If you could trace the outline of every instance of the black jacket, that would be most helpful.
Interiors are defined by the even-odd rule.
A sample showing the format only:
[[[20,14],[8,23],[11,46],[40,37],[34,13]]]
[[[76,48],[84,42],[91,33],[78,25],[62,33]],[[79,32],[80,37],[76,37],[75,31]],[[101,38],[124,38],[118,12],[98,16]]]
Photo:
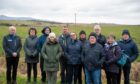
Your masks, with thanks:
[[[3,48],[5,52],[6,57],[12,57],[12,53],[15,52],[17,53],[17,57],[21,56],[20,55],[20,51],[22,47],[21,41],[20,37],[16,35],[12,35],[8,34],[9,35],[4,36],[3,41]]]

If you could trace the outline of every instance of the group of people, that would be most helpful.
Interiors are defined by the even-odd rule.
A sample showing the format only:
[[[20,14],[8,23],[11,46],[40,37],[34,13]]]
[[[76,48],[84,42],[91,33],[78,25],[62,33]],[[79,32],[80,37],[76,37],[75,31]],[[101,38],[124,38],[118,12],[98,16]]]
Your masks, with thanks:
[[[61,29],[63,30],[61,35],[57,38],[57,37],[54,32],[52,32],[50,27],[47,26],[43,28],[42,33],[43,34],[39,37],[37,36],[37,32],[36,28],[30,28],[28,32],[28,36],[25,40],[24,45],[25,59],[25,63],[27,63],[27,79],[26,84],[29,84],[31,81],[31,72],[33,68],[34,79],[33,80],[34,84],[37,84],[37,63],[40,62],[41,75],[42,79],[41,77],[42,84],[52,84],[56,84],[57,78],[57,73],[59,70],[59,65],[61,66],[60,67],[61,84],[83,84],[82,77],[82,69],[84,72],[85,80],[85,84],[102,84],[101,77],[101,69],[105,70],[107,80],[107,84],[120,84],[121,78],[121,73],[123,70],[124,78],[124,84],[130,84],[130,77],[131,63],[135,61],[139,54],[139,52],[136,44],[133,40],[130,34],[129,30],[123,30],[122,32],[122,36],[121,40],[117,41],[116,42],[116,38],[114,34],[109,34],[106,38],[105,36],[101,34],[101,29],[100,25],[95,25],[93,29],[94,29],[94,32],[91,32],[88,37],[86,33],[83,29],[79,33],[79,39],[78,36],[75,32],[69,32],[69,27],[65,26]],[[3,37],[3,48],[5,52],[7,69],[6,74],[7,80],[7,84],[17,84],[16,78],[17,74],[17,70],[20,56],[20,51],[22,47],[21,39],[20,38],[16,33],[16,27],[14,26],[10,26],[9,29],[9,34]],[[121,56],[122,52],[129,56],[124,66],[121,66],[117,63]]]

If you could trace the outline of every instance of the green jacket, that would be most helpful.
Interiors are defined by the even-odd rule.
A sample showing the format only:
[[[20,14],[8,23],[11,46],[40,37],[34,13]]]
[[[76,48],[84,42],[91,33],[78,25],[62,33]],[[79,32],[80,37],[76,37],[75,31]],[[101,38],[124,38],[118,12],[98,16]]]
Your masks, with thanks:
[[[62,51],[61,47],[58,42],[54,43],[50,43],[49,41],[43,45],[41,53],[44,59],[44,71],[58,71],[59,69],[59,59],[62,53]]]

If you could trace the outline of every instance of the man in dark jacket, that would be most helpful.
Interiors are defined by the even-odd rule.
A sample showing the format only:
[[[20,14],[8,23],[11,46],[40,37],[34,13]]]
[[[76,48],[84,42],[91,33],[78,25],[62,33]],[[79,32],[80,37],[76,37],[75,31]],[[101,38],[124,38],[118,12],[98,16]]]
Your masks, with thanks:
[[[48,36],[51,31],[50,27],[47,26],[43,28],[42,33],[43,35],[39,37],[38,45],[38,49],[40,54],[40,63],[41,73],[42,79],[41,77],[42,83],[43,84],[45,84],[46,80],[46,73],[43,68],[44,64],[44,59],[42,55],[41,56],[41,51],[42,47],[44,44]]]
[[[122,69],[124,74],[124,84],[130,84],[130,78],[129,80],[130,77],[131,63],[135,61],[139,55],[139,52],[136,44],[132,39],[130,34],[128,30],[123,30],[122,34],[122,38],[119,42],[118,40],[119,47],[120,46],[122,51],[129,56],[129,58],[127,62],[123,67]],[[121,71],[120,70],[120,75],[118,79],[119,83],[120,84],[121,75]]]
[[[5,52],[6,58],[6,63],[7,69],[6,74],[7,80],[7,84],[17,84],[16,78],[17,74],[17,69],[20,55],[20,51],[22,46],[20,37],[16,35],[16,27],[14,26],[10,26],[9,29],[10,33],[8,35],[4,36],[3,41],[3,48]],[[11,76],[11,71],[12,73],[12,79]]]
[[[85,46],[88,42],[86,39],[86,32],[83,30],[82,29],[79,33],[79,40],[82,46],[82,52],[84,50]],[[82,84],[82,68],[84,70],[84,65],[81,61],[80,67],[78,73],[78,84]],[[85,72],[86,71],[84,71],[84,72]],[[86,84],[86,81],[85,82]]]
[[[63,32],[61,36],[60,34],[59,41],[59,42],[62,48],[63,52],[61,57],[60,58],[61,73],[60,71],[61,78],[61,84],[67,84],[66,81],[66,71],[67,65],[66,52],[68,44],[70,41],[70,35],[68,29],[68,27],[66,26],[63,27]]]
[[[103,46],[103,48],[106,42],[106,37],[105,36],[101,34],[101,29],[100,25],[95,25],[94,28],[94,30],[97,35],[97,42]]]
[[[92,79],[94,84],[101,84],[101,67],[105,59],[105,53],[103,48],[102,45],[101,46],[98,42],[97,44],[96,33],[92,32],[89,36],[89,41],[88,45],[87,43],[83,52],[82,61],[83,61],[85,66],[86,80],[86,84],[91,84],[91,79]],[[90,75],[91,73],[91,77]]]

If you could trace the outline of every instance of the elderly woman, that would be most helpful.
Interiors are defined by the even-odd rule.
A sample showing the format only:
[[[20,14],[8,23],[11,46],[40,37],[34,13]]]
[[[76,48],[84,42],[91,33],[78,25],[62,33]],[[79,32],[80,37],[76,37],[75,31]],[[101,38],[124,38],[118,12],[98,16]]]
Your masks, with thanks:
[[[33,67],[34,75],[34,84],[36,84],[37,78],[37,64],[39,61],[39,57],[37,47],[38,38],[37,35],[37,30],[34,28],[30,28],[28,33],[29,35],[26,39],[24,45],[25,59],[26,64],[27,62],[27,84],[31,82],[31,71]]]
[[[16,78],[17,74],[17,69],[20,55],[20,51],[22,46],[20,37],[16,35],[16,27],[14,26],[10,26],[9,29],[9,34],[5,36],[4,35],[3,42],[3,48],[5,52],[6,58],[6,64],[7,70],[6,72],[7,84],[12,84],[10,83],[14,84],[17,84]],[[11,75],[12,73],[12,77]]]
[[[61,47],[57,41],[55,33],[54,34],[53,32],[49,34],[48,39],[43,46],[42,51],[41,52],[44,59],[44,71],[46,71],[48,79],[48,84],[56,84],[57,76],[57,72],[59,69],[59,59],[62,53],[62,51]]]

